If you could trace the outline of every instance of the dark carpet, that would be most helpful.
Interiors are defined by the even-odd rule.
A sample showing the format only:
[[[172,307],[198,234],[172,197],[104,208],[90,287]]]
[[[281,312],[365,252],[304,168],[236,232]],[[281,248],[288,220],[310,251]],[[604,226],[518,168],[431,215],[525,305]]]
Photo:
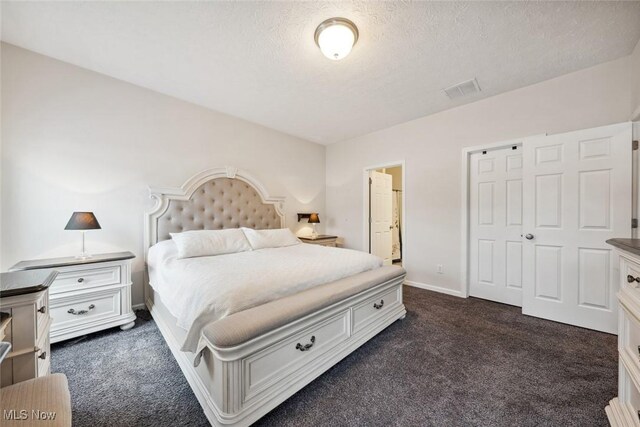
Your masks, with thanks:
[[[462,299],[405,286],[406,319],[395,323],[263,418],[255,425],[266,426],[590,426],[608,425],[604,409],[608,401],[617,394],[617,353],[615,336],[525,316],[517,308],[477,299]],[[73,426],[206,426],[207,421],[179,368],[148,312],[139,310],[135,328],[123,332],[116,328],[52,346],[52,371],[65,373],[69,379],[73,404]]]

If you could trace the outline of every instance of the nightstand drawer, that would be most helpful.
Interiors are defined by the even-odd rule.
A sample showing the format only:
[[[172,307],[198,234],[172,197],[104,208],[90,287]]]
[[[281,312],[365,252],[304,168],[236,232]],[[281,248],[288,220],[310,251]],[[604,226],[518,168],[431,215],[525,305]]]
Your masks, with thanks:
[[[337,247],[337,236],[321,235],[314,239],[306,237],[299,237],[300,241],[304,243],[330,247]]]
[[[337,246],[336,242],[326,242],[324,243],[317,243],[320,245],[328,247],[337,247]]]
[[[51,288],[52,294],[69,290],[80,290],[85,288],[122,284],[122,269],[120,264],[115,265],[90,266],[71,268],[58,268],[59,273]]]
[[[121,314],[121,289],[116,288],[84,295],[79,295],[68,298],[64,298],[52,301],[51,314],[53,323],[51,328],[52,334],[58,330],[72,328],[75,326],[83,327],[90,323],[103,320],[107,318],[116,317]]]

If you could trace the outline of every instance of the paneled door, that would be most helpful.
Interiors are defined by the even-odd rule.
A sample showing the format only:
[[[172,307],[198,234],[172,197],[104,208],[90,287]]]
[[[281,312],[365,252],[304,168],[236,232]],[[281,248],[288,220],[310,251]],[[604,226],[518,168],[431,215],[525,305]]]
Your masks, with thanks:
[[[392,265],[392,175],[370,170],[370,235],[371,253],[383,259],[385,265]]]
[[[617,308],[615,300],[618,287],[618,273],[612,248],[604,242],[613,237],[631,237],[632,189],[632,132],[630,122],[580,131],[526,139],[523,148],[523,313],[529,315],[611,333],[617,330]]]
[[[469,291],[472,296],[517,306],[522,306],[522,243],[521,239],[522,219],[522,146],[515,145],[510,147],[474,153],[470,156],[469,229],[469,265],[470,269],[469,282]]]

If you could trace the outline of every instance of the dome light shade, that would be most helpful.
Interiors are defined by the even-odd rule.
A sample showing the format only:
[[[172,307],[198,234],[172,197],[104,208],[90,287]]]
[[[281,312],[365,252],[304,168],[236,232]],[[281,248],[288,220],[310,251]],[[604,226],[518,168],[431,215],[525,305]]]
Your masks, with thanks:
[[[321,51],[326,57],[332,60],[338,60],[342,59],[348,55],[357,41],[359,36],[358,30],[354,23],[347,19],[343,18],[330,18],[321,23],[317,28],[315,32],[315,40]]]

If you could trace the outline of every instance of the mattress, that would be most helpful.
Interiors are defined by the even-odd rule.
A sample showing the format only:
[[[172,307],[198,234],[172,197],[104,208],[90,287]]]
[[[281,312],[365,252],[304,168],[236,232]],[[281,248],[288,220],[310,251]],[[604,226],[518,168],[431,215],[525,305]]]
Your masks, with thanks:
[[[167,309],[177,320],[177,326],[188,331],[181,350],[196,352],[203,328],[210,323],[236,313],[331,282],[382,266],[382,259],[369,254],[352,250],[305,244],[299,244],[286,247],[265,249],[231,254],[183,259],[177,259],[177,249],[174,242],[168,240],[159,243],[150,248],[147,260],[149,270],[150,284],[159,296]]]

